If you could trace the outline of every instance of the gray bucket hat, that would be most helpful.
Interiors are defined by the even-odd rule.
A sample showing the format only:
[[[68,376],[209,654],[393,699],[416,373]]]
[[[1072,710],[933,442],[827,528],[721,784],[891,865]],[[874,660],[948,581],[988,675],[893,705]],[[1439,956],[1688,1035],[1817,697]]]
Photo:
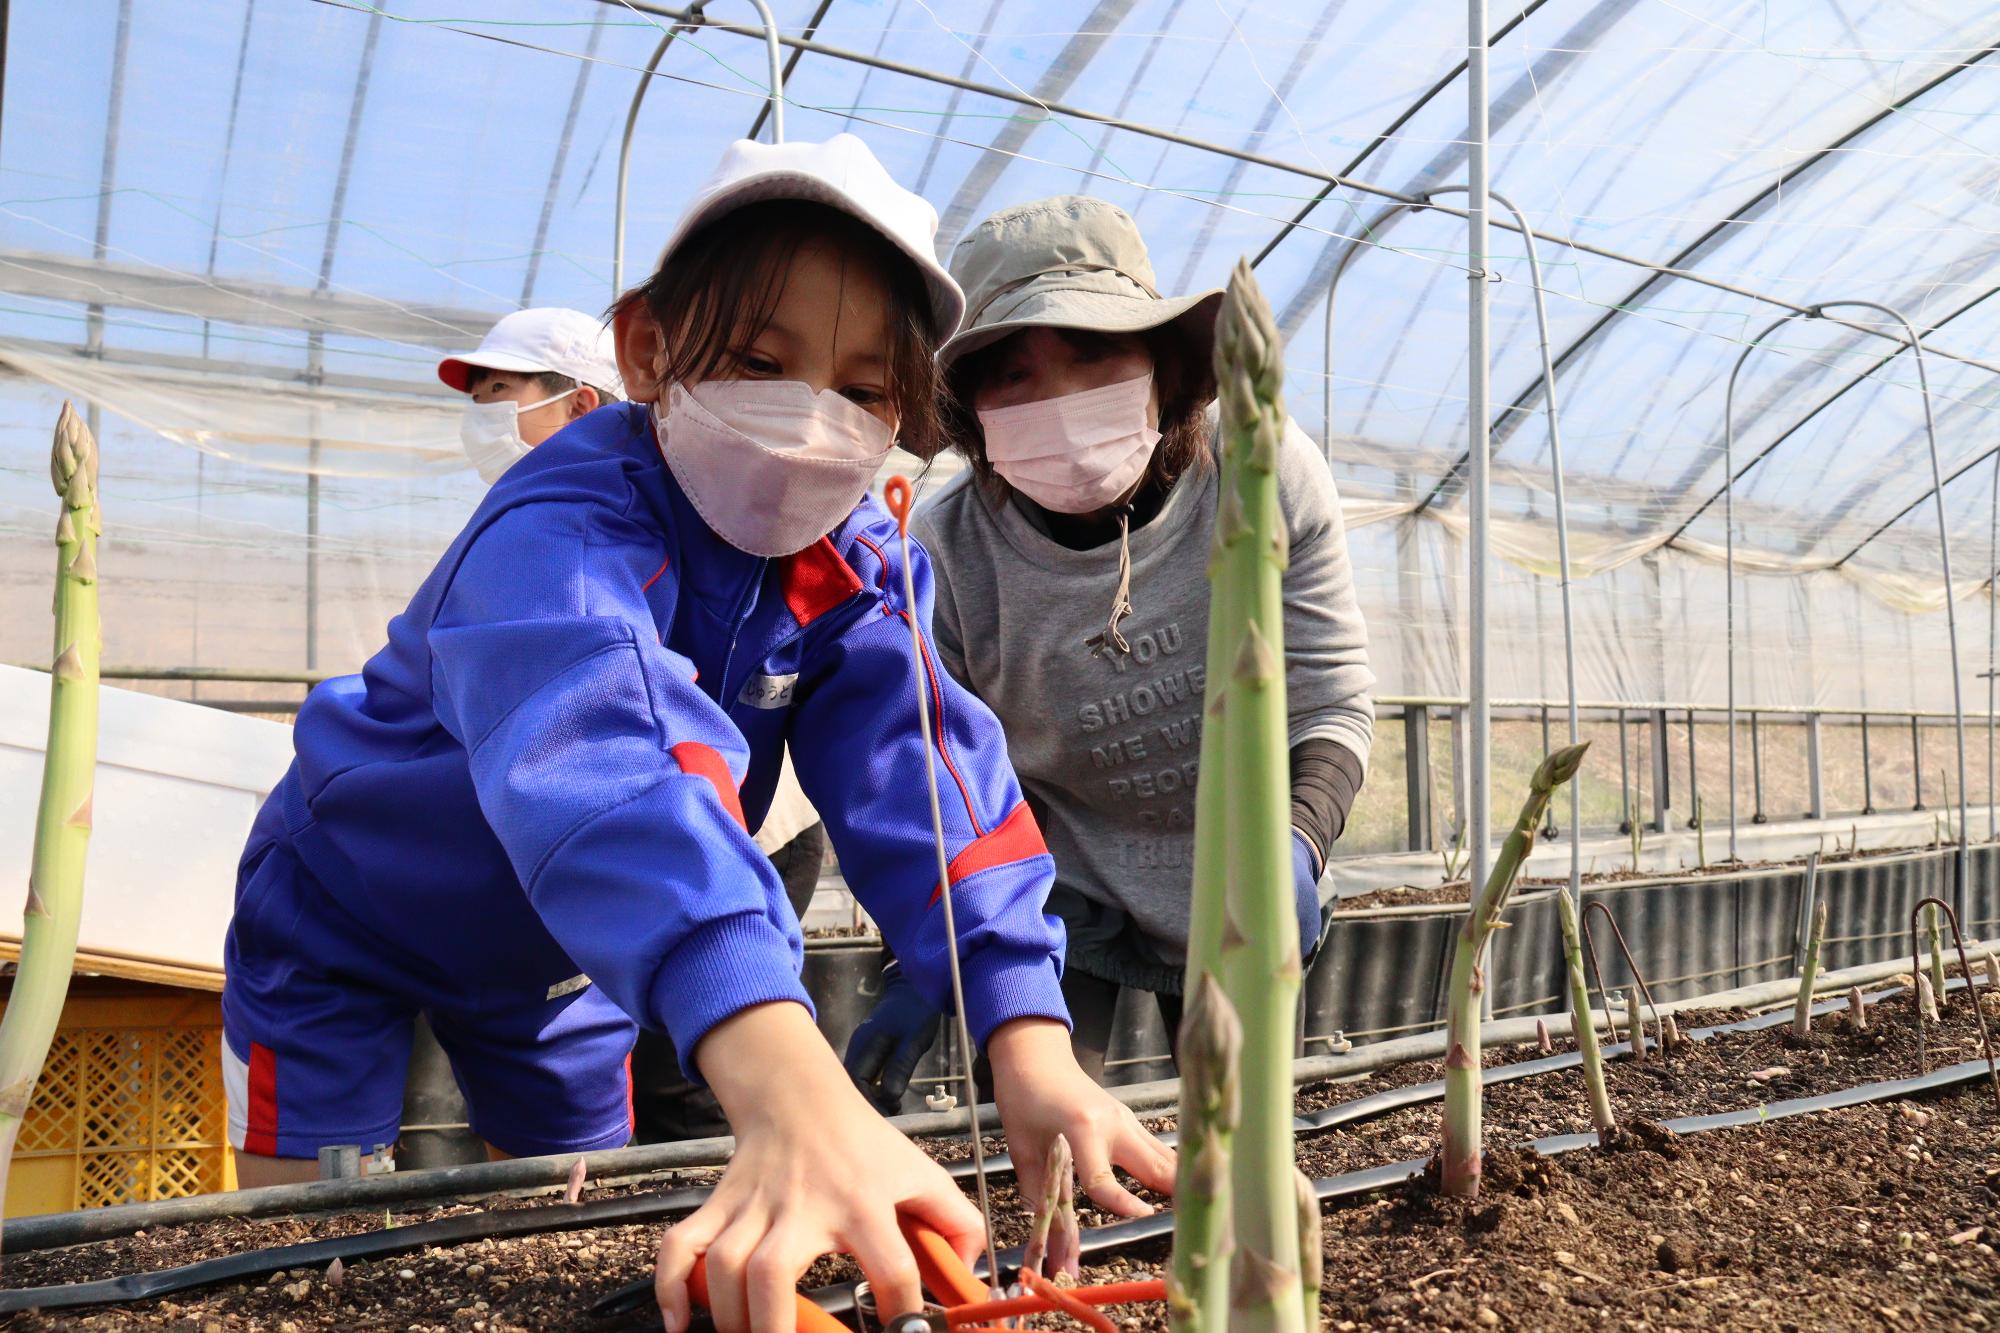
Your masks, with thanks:
[[[1161,297],[1147,251],[1133,218],[1112,203],[1086,196],[1063,195],[1027,203],[995,213],[964,236],[954,248],[949,271],[966,293],[967,313],[960,332],[939,350],[943,367],[1022,328],[1042,326],[1110,332],[1141,332],[1179,321],[1203,346],[1212,341],[1214,321],[1224,293],[1219,289],[1188,296]]]

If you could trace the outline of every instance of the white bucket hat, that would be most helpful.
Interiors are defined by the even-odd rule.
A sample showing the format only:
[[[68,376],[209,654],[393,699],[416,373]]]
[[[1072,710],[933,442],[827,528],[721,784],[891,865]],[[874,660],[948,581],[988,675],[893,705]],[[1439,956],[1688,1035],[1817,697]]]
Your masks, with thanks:
[[[896,183],[860,138],[843,132],[822,143],[791,141],[774,145],[739,139],[726,149],[714,173],[699,191],[663,247],[658,267],[664,269],[678,247],[698,228],[748,204],[775,199],[797,199],[823,204],[854,216],[874,229],[911,260],[922,274],[930,296],[935,332],[941,341],[955,333],[966,306],[963,292],[935,255],[938,215],[927,201]]]
[[[602,321],[583,312],[564,308],[530,308],[507,314],[491,327],[476,350],[443,357],[437,368],[439,378],[452,389],[466,393],[470,369],[477,368],[521,374],[557,373],[604,392],[623,396],[622,380],[615,360],[613,336]]]
[[[1094,197],[1066,195],[1025,203],[991,215],[961,239],[952,253],[951,272],[964,288],[970,308],[963,329],[939,351],[943,366],[1026,327],[1056,327],[1108,332],[1141,332],[1179,321],[1204,348],[1212,341],[1214,322],[1223,294],[1220,288],[1188,296],[1161,297],[1147,251],[1134,220],[1119,207]]]

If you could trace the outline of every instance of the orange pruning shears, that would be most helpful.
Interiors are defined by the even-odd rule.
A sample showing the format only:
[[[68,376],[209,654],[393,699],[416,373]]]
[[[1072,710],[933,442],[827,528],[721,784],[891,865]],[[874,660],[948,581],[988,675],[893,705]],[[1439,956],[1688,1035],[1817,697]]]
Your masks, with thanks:
[[[999,1326],[986,1322],[1039,1313],[1065,1313],[1098,1333],[1116,1333],[1116,1326],[1096,1307],[1165,1300],[1163,1279],[1063,1288],[1025,1270],[1020,1274],[1027,1293],[996,1299],[940,1234],[904,1217],[898,1223],[915,1256],[924,1289],[938,1305],[936,1309],[893,1317],[883,1323],[888,1333],[1005,1333]],[[801,1333],[852,1333],[842,1322],[801,1294],[797,1299],[797,1330]],[[709,1306],[704,1262],[697,1260],[689,1284],[696,1303]]]

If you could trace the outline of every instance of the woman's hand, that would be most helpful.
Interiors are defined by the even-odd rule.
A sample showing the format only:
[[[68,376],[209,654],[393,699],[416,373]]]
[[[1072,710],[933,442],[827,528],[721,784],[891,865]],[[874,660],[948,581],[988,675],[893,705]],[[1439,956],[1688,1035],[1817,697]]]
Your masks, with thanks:
[[[1176,1155],[1146,1131],[1132,1111],[1091,1080],[1075,1062],[1064,1025],[1047,1019],[1018,1019],[997,1029],[988,1040],[987,1051],[993,1071],[995,1095],[1023,1199],[1041,1199],[1050,1144],[1058,1133],[1069,1139],[1077,1175],[1088,1195],[1101,1207],[1125,1217],[1145,1216],[1154,1210],[1119,1183],[1112,1169],[1120,1166],[1146,1188],[1165,1194],[1173,1191]]]
[[[722,1333],[789,1333],[796,1325],[796,1281],[810,1263],[825,1252],[849,1252],[861,1263],[885,1316],[922,1309],[923,1297],[916,1262],[898,1227],[898,1213],[932,1227],[969,1262],[984,1242],[980,1214],[949,1177],[867,1105],[802,1007],[783,1001],[747,1008],[711,1030],[697,1049],[697,1060],[736,1132],[737,1148],[709,1202],[665,1233],[654,1275],[656,1295],[667,1333],[681,1333],[690,1322],[689,1276],[697,1259],[705,1258],[710,1313]]]

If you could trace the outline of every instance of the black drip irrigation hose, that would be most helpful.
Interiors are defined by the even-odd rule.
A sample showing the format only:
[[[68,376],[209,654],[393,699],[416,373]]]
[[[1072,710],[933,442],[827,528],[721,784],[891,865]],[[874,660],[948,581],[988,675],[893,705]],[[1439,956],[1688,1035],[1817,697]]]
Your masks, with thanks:
[[[689,1187],[658,1193],[635,1194],[577,1204],[480,1211],[402,1227],[251,1251],[150,1272],[53,1286],[0,1289],[0,1316],[23,1311],[130,1302],[291,1269],[380,1258],[424,1248],[546,1232],[657,1221],[692,1211],[708,1199],[709,1187]],[[1964,1075],[1934,1084],[1941,1074],[1985,1067],[1982,1059],[1928,1075],[1730,1113],[1666,1122],[1670,1129],[1687,1123],[1693,1132],[1889,1097],[1961,1080]],[[1308,1133],[1363,1121],[1443,1097],[1442,1081],[1394,1089],[1295,1118],[1295,1132]],[[1370,1193],[1405,1181],[1423,1170],[1423,1160],[1391,1164],[1314,1183],[1322,1201]],[[1150,1217],[1085,1231],[1084,1254],[1171,1234],[1172,1213],[1164,1211]],[[1577,1066],[1581,1054],[1572,1052],[1482,1070],[1482,1085],[1494,1085]],[[621,1287],[602,1298],[592,1312],[607,1315],[633,1312],[649,1301],[653,1283],[649,1278]],[[1783,1010],[1738,1022],[1689,1031],[1685,1039],[1698,1042],[1722,1034],[1762,1030],[1791,1020],[1792,1013]],[[1536,1141],[1538,1151],[1563,1152],[1597,1142],[1594,1132]],[[960,1161],[945,1168],[955,1179],[972,1175],[971,1161]],[[1010,1157],[989,1158],[989,1171],[1011,1171]],[[1816,1015],[1839,1007],[1844,1001],[1831,999],[1813,1006]],[[1019,1250],[1001,1255],[1003,1269],[1020,1263]],[[1947,991],[1965,986],[1962,978],[1948,980]],[[838,1301],[839,1286],[821,1293]],[[1614,1056],[1629,1043],[1605,1047]]]
[[[283,1246],[248,1251],[171,1268],[85,1282],[28,1288],[0,1289],[0,1314],[142,1300],[223,1282],[263,1276],[283,1269],[323,1267],[337,1258],[344,1262],[381,1258],[426,1248],[486,1239],[651,1221],[698,1207],[710,1194],[706,1187],[689,1187],[658,1194],[622,1196],[576,1204],[479,1211],[412,1225]]]
[[[1298,1133],[1322,1130],[1373,1119],[1393,1111],[1443,1099],[1445,1085],[1441,1080],[1393,1089],[1328,1107],[1295,1118]],[[1577,1068],[1583,1063],[1581,1051],[1574,1051],[1482,1069],[1481,1086],[1494,1086],[1542,1074]],[[1762,1031],[1794,1021],[1794,1012],[1787,1008],[1751,1018],[1687,1031],[1681,1039],[1700,1043],[1718,1036]],[[1811,1010],[1815,1017],[1846,1007],[1844,997],[1817,1002]],[[1602,1046],[1601,1053],[1608,1058],[1631,1051],[1630,1041]],[[1900,993],[1903,987],[1891,987],[1874,993],[1878,999]],[[1961,978],[1948,979],[1948,991],[1966,985]]]
[[[1729,1112],[1661,1121],[1662,1127],[1682,1136],[1755,1124],[1939,1090],[1987,1077],[1984,1057],[1908,1078],[1876,1083]],[[1429,1159],[1413,1159],[1313,1181],[1315,1194],[1322,1203],[1366,1197],[1422,1176]],[[1082,1231],[1080,1253],[1086,1257],[1172,1238],[1175,1216],[1168,1210],[1143,1218]],[[1542,1156],[1556,1156],[1597,1146],[1596,1132],[1548,1136],[1527,1145]],[[855,1283],[846,1283],[805,1293],[817,1305],[838,1317],[854,1310]],[[626,1290],[601,1300],[592,1312],[605,1314],[636,1312],[637,1306],[613,1304]],[[617,1332],[657,1327],[656,1317],[653,1322],[637,1322],[621,1326]],[[1019,1249],[1003,1254],[1003,1268],[1019,1262]]]

